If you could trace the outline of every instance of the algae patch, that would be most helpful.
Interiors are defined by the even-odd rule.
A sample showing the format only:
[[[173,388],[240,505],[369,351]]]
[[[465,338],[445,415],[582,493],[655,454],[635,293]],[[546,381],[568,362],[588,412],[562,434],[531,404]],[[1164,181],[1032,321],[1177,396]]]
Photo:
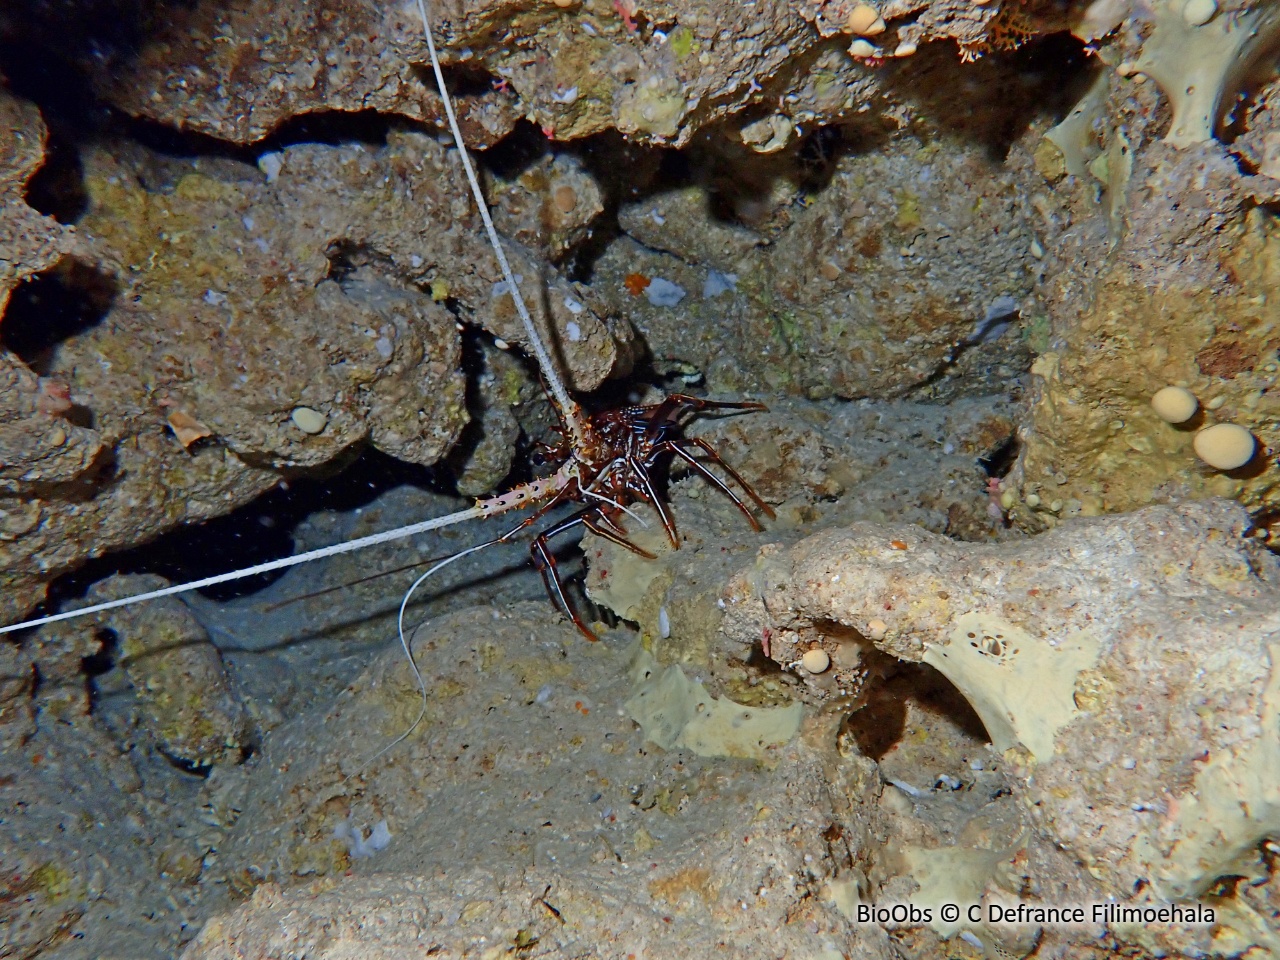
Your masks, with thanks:
[[[799,703],[776,707],[750,707],[710,696],[700,681],[688,679],[679,665],[672,664],[661,670],[651,654],[641,647],[633,657],[631,670],[636,689],[625,705],[628,716],[641,726],[646,739],[665,749],[684,748],[702,756],[764,759],[770,750],[789,742],[798,732],[804,709]]]

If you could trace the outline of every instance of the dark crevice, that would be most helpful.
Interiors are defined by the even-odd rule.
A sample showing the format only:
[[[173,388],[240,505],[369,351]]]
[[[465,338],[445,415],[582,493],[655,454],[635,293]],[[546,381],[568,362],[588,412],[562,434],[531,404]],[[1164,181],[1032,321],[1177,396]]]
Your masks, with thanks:
[[[499,141],[478,154],[485,168],[502,180],[513,181],[545,157],[555,152],[550,140],[525,119],[515,124],[510,132]]]
[[[869,676],[864,705],[850,714],[843,723],[842,735],[852,738],[862,754],[878,762],[897,746],[906,732],[907,721],[912,708],[946,718],[974,740],[988,744],[991,740],[980,718],[957,688],[934,668],[926,664],[900,661],[876,650],[868,658]]]
[[[96,652],[82,658],[82,672],[90,679],[106,674],[116,666],[119,652],[119,637],[115,630],[107,628],[96,630],[94,636],[99,645]]]
[[[52,217],[62,224],[72,224],[78,221],[88,209],[89,199],[84,183],[84,173],[78,146],[64,131],[50,132],[43,163],[28,182],[24,199],[32,208],[45,215]]]
[[[1002,441],[993,449],[979,458],[977,462],[989,478],[1002,478],[1008,474],[1020,454],[1021,445],[1015,433]]]
[[[53,581],[44,608],[54,611],[71,599],[82,597],[91,584],[114,574],[157,573],[176,583],[200,579],[295,553],[294,530],[299,523],[311,514],[323,510],[346,512],[368,505],[381,494],[404,483],[439,490],[434,470],[402,462],[370,448],[363,450],[346,470],[326,476],[301,477],[282,481],[278,487],[236,511],[203,523],[183,526],[146,544],[104,555]],[[285,570],[235,581],[200,592],[211,599],[222,602],[259,591],[283,575]]]
[[[451,95],[456,98],[479,97],[488,94],[500,79],[482,65],[475,62],[442,64],[446,85]],[[437,89],[433,70],[424,70],[424,79],[433,91]]]
[[[385,145],[389,133],[398,127],[406,125],[407,121],[372,110],[352,112],[325,110],[295,116],[285,121],[263,140],[251,146],[255,153],[280,150],[298,144],[317,144],[333,146],[355,143],[376,147]]]
[[[635,199],[637,191],[646,184],[666,157],[679,157],[677,152],[627,143],[617,131],[607,131],[574,143],[572,149],[585,170],[595,179],[601,191],[602,211],[596,218],[589,236],[569,253],[561,267],[570,280],[586,283],[591,282],[596,264],[621,233],[618,218],[619,207]]]
[[[122,479],[122,472],[114,448],[103,447],[80,474],[69,480],[55,483],[34,482],[24,487],[24,497],[33,498],[67,505],[87,503],[101,496]],[[75,425],[93,429],[94,417],[87,407],[76,405],[62,417]]]
[[[64,261],[58,268],[35,278],[14,291],[0,326],[0,343],[38,375],[48,375],[54,365],[59,344],[96,326],[109,311],[118,291],[116,279],[92,266],[72,259]]]
[[[206,780],[212,773],[213,765],[208,763],[198,763],[187,758],[181,758],[168,753],[163,750],[157,750],[165,758],[169,764],[181,772]]]
[[[992,162],[1005,162],[1010,148],[1037,118],[1061,118],[1080,99],[1092,78],[1093,65],[1084,43],[1065,31],[1032,40],[1014,51],[989,50],[975,62],[963,63],[950,43],[927,43],[911,59],[910,69],[887,74],[887,85],[931,122],[973,142],[983,144]]]

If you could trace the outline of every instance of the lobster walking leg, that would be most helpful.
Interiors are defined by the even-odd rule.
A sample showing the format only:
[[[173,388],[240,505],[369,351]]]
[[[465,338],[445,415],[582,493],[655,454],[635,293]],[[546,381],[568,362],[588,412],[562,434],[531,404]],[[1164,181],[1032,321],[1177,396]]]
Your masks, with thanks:
[[[549,547],[550,538],[575,526],[585,523],[588,515],[596,511],[592,509],[578,513],[535,537],[530,546],[530,552],[535,566],[541,575],[547,592],[553,603],[565,613],[586,639],[592,642],[598,642],[599,638],[583,621],[565,594],[563,584],[560,578],[554,557]]]
[[[650,504],[655,508],[673,549],[679,549],[679,537],[675,522],[665,501],[654,484],[649,472],[650,463],[652,459],[652,455],[643,460],[636,456],[628,456],[626,465],[633,475],[632,488],[641,495],[641,499]]]
[[[603,511],[599,511],[600,515],[595,519],[589,516],[583,518],[583,524],[589,531],[598,536],[628,550],[645,559],[652,560],[656,559],[656,555],[649,551],[642,548],[628,540],[618,526],[606,516]]]
[[[766,516],[773,518],[775,514],[774,510],[759,496],[751,485],[732,467],[722,459],[710,444],[700,438],[679,438],[665,441],[660,447],[669,450],[680,457],[734,502],[748,520],[754,529],[758,531],[762,529],[758,521],[741,499],[718,477],[696,458],[687,448],[694,447],[706,454],[717,466],[725,471],[739,486]]]

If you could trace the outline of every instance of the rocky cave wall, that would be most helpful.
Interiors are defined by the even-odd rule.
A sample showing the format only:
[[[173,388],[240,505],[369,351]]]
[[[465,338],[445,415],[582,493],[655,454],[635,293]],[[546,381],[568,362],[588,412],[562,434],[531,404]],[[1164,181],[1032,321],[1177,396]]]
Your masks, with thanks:
[[[431,5],[468,139],[486,152],[487,187],[522,286],[578,391],[606,390],[631,371],[724,394],[809,403],[889,399],[942,404],[1001,394],[1014,401],[956,430],[965,457],[989,455],[1016,433],[1012,469],[963,501],[924,492],[911,517],[936,533],[988,540],[1064,526],[1061,539],[1002,561],[1045,568],[1101,539],[1151,550],[1162,526],[1209,544],[1239,540],[1244,558],[1276,534],[1280,248],[1280,84],[1273,76],[1280,10],[1247,0],[1036,2],[949,0],[717,3],[459,0]],[[0,617],[21,617],[55,578],[94,557],[224,513],[297,476],[338,469],[367,445],[411,464],[447,465],[463,494],[495,490],[513,468],[517,435],[544,430],[549,418],[530,370],[500,348],[523,338],[446,138],[414,7],[363,2],[245,3],[88,3],[74,12],[32,1],[0,14],[8,83],[0,95]],[[1027,609],[982,581],[989,550],[854,529],[850,539],[785,544],[753,573],[723,569],[741,606],[672,660],[779,637],[764,654],[787,667],[834,631],[904,661],[937,661],[960,607],[1000,606],[1005,621],[1072,620],[1066,609]],[[1026,829],[1090,869],[1070,875],[1077,891],[1116,895],[1137,875],[1157,875],[1168,892],[1200,894],[1213,883],[1139,829],[1103,850],[1081,834],[1082,811],[1144,803],[1166,773],[1192,784],[1196,754],[1253,758],[1274,745],[1202,737],[1170,759],[1140,757],[1144,729],[1103,730],[1106,750],[1144,764],[1130,793],[1110,797],[1105,780],[1072,781],[1083,760],[1053,746],[1080,697],[1046,733],[1023,716],[982,718],[1010,754],[1008,782],[1043,795]],[[780,503],[804,490],[796,515],[817,516],[859,481],[832,468],[836,429],[810,407],[771,420],[773,462],[749,426],[722,431],[766,496]],[[851,612],[804,567],[873,556],[868,583],[901,551],[912,557],[893,588],[936,597],[948,578],[974,582],[909,620]],[[1275,659],[1265,604],[1270,561],[1217,557],[1190,580],[1240,601],[1238,663]],[[1091,720],[1105,725],[1131,707],[1117,691],[1144,653],[1093,637]],[[1195,458],[1195,431],[1216,422],[1241,425],[1257,444],[1248,463],[1223,472]],[[1220,506],[1077,529],[1069,521],[1211,496],[1237,500],[1249,515]],[[1213,709],[1274,721],[1274,688],[1260,671]],[[1198,398],[1196,417],[1175,426],[1151,411],[1150,396],[1172,383]],[[30,693],[30,653],[8,649],[3,711]],[[656,594],[620,612],[656,635],[670,612]],[[1123,608],[1112,633],[1152,631],[1161,613]],[[1243,846],[1274,829],[1265,811],[1237,825]],[[82,101],[79,115],[47,93],[57,71]],[[1167,824],[1205,845],[1201,821],[1165,809]],[[1149,942],[1128,940],[1152,951],[1217,949],[1203,940]],[[960,664],[955,684],[980,702],[973,664]],[[762,584],[788,594],[781,607],[752,605]],[[36,69],[23,48],[59,51],[51,69]],[[89,653],[70,641],[48,660],[71,664]],[[705,608],[710,594],[690,590],[681,610]]]

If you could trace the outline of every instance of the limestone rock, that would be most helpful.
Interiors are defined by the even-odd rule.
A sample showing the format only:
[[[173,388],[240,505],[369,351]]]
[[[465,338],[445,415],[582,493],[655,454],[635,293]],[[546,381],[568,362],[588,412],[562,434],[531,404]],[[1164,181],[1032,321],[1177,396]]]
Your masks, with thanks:
[[[1244,536],[1249,521],[1236,505],[1214,501],[1152,508],[1117,517],[1074,522],[1033,540],[992,546],[958,544],[909,527],[859,524],[818,534],[786,549],[767,548],[726,589],[725,633],[745,645],[771,634],[770,656],[783,664],[816,643],[830,649],[839,675],[842,643],[870,644],[901,659],[928,663],[953,682],[981,717],[1018,795],[1041,837],[1075,856],[1110,895],[1124,902],[1197,899],[1222,876],[1267,876],[1260,843],[1280,827],[1280,671],[1280,564]],[[1251,937],[1248,905],[1236,903],[1221,928],[1115,929],[1116,935],[1151,949],[1208,950],[1213,937]],[[856,665],[840,678],[840,687],[859,688],[863,680]]]

